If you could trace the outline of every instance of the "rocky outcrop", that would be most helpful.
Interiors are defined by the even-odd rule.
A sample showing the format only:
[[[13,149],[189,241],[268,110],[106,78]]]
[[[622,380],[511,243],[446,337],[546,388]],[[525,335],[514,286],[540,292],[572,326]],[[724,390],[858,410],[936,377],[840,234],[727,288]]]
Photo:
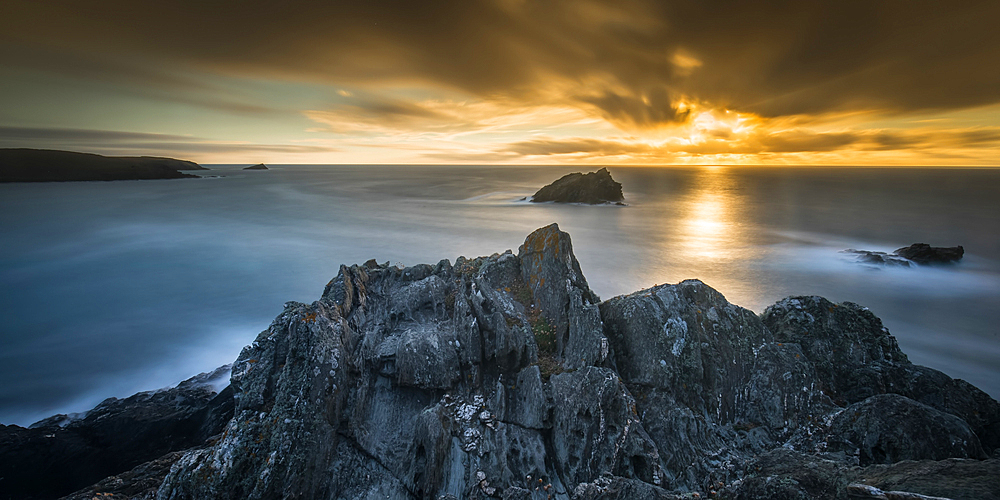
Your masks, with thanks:
[[[265,165],[261,163],[243,168],[243,170],[269,170],[269,168]]]
[[[0,149],[0,182],[100,181],[190,178],[198,178],[197,175],[185,174],[180,171],[193,170],[209,170],[193,162],[159,157],[108,157],[92,154],[63,151],[27,149]]]
[[[613,180],[607,168],[602,168],[597,171],[584,174],[579,172],[568,174],[538,190],[529,201],[536,202],[579,203],[588,204],[621,203],[624,199],[621,184]]]
[[[232,368],[231,387],[236,409],[219,437],[206,444],[119,476],[123,483],[95,485],[89,492],[128,487],[146,497],[168,461],[173,464],[155,492],[159,500],[218,498],[563,499],[690,498],[846,498],[858,492],[907,490],[890,481],[874,482],[881,470],[906,464],[974,463],[997,452],[998,403],[967,383],[910,363],[877,317],[861,306],[813,297],[788,297],[759,315],[732,304],[700,280],[660,286],[601,302],[589,287],[572,250],[570,237],[553,224],[531,233],[517,252],[403,268],[375,262],[343,267],[315,303],[291,303],[242,353]],[[960,498],[976,485],[949,479],[950,497]],[[994,458],[981,467],[963,466],[962,471],[989,471]],[[990,489],[1000,476],[978,478]],[[900,484],[915,478],[899,468]],[[921,482],[915,492],[938,491]]]
[[[229,377],[229,365],[212,372],[193,377],[173,388],[137,394],[125,399],[110,398],[85,414],[75,416],[57,415],[34,424],[29,428],[0,426],[0,498],[53,498],[66,494],[114,474],[118,474],[168,453],[201,444],[211,437],[219,433],[232,416],[233,406],[232,391],[228,388],[217,393],[214,384]]]
[[[949,247],[933,247],[924,243],[916,243],[909,246],[897,249],[892,253],[851,249],[844,250],[843,253],[856,255],[858,262],[877,266],[900,267],[912,267],[916,265],[925,265],[944,264],[956,262],[962,259],[964,255],[964,250],[963,246]]]
[[[954,262],[962,259],[964,255],[964,249],[961,245],[954,247],[933,247],[924,243],[916,243],[906,247],[897,249],[894,253],[900,256],[922,265]]]

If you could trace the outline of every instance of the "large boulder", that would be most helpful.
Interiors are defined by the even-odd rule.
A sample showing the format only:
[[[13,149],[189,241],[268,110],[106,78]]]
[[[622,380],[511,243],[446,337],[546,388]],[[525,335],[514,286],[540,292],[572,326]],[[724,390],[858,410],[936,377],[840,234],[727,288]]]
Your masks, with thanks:
[[[607,168],[602,168],[597,171],[584,174],[579,172],[568,174],[538,190],[529,201],[536,202],[578,203],[589,204],[619,203],[624,200],[621,184],[613,180]]]
[[[889,464],[905,460],[939,460],[949,458],[986,458],[978,438],[965,421],[953,415],[943,412],[896,394],[884,394],[874,396],[850,406],[839,413],[832,419],[828,447],[829,451],[845,451],[857,455],[862,466],[873,464]]]

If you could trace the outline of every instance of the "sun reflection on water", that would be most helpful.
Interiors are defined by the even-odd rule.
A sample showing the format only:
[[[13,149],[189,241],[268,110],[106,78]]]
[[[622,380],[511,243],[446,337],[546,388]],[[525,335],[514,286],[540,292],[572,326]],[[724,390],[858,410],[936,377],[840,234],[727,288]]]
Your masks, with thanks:
[[[730,262],[735,258],[741,237],[740,225],[736,219],[736,208],[739,202],[728,167],[706,167],[699,170],[693,191],[681,200],[677,208],[679,217],[679,221],[675,244],[678,251],[688,259],[707,260],[706,264]]]

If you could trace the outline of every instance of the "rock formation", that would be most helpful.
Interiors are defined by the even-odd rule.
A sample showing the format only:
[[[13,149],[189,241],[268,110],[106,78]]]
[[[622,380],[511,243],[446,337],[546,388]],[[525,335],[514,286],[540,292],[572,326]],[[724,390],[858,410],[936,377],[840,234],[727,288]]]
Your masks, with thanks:
[[[851,249],[844,250],[843,252],[857,255],[858,262],[870,264],[889,266],[908,267],[915,265],[928,265],[952,263],[962,259],[964,255],[964,246],[948,247],[933,247],[924,243],[916,243],[906,247],[900,248],[891,253]]]
[[[0,182],[100,181],[190,178],[198,178],[197,175],[185,174],[180,171],[188,170],[209,170],[193,162],[159,157],[108,157],[92,154],[63,151],[27,149],[0,149]]]
[[[584,174],[578,172],[565,175],[554,182],[538,190],[532,197],[530,201],[535,202],[579,203],[589,204],[620,203],[624,200],[621,184],[613,180],[607,168],[602,168],[597,171]]]
[[[137,394],[125,399],[109,398],[84,415],[56,415],[34,424],[29,428],[0,425],[0,498],[57,498],[113,474],[117,474],[171,452],[202,444],[210,437],[219,433],[232,416],[234,403],[231,388],[216,393],[213,382],[228,378],[230,366],[226,365],[214,371],[191,378],[173,388]]]
[[[954,247],[933,247],[924,243],[916,243],[909,246],[897,249],[894,253],[922,265],[940,263],[948,263],[958,261],[964,256],[964,249],[961,245]]]
[[[259,164],[258,164],[246,167],[242,170],[269,170],[267,166],[261,163]]]
[[[759,316],[733,304],[699,280],[659,286],[601,302],[589,287],[573,254],[570,237],[553,224],[531,233],[517,252],[403,268],[372,262],[342,268],[313,304],[289,302],[267,330],[242,351],[231,372],[234,414],[217,437],[182,454],[167,455],[77,493],[75,499],[110,492],[163,500],[260,498],[521,499],[837,498],[905,492],[954,498],[1000,497],[1000,404],[968,383],[909,362],[878,318],[856,303],[835,304],[819,297],[791,297],[772,306]]]

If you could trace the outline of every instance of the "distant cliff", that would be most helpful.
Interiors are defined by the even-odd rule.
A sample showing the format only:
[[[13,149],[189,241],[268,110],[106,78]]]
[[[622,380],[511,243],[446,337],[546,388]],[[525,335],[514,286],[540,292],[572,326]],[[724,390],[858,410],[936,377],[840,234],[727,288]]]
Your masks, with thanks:
[[[189,178],[197,178],[198,176],[180,172],[187,170],[209,170],[193,162],[159,157],[109,157],[93,154],[51,150],[23,149],[0,149],[0,182],[100,181]]]
[[[774,499],[921,498],[918,494],[957,498],[1000,498],[1000,404],[969,383],[909,362],[880,320],[866,308],[847,302],[836,304],[819,297],[790,297],[759,314],[729,303],[721,294],[698,280],[660,286],[602,301],[591,291],[573,251],[570,236],[553,224],[530,233],[517,252],[403,268],[374,262],[342,267],[317,302],[292,303],[242,352],[232,368],[230,390],[236,407],[220,434],[183,453],[170,453],[76,493],[69,498],[87,499],[109,494],[162,500],[306,498],[315,499],[682,499],[703,498]]]

